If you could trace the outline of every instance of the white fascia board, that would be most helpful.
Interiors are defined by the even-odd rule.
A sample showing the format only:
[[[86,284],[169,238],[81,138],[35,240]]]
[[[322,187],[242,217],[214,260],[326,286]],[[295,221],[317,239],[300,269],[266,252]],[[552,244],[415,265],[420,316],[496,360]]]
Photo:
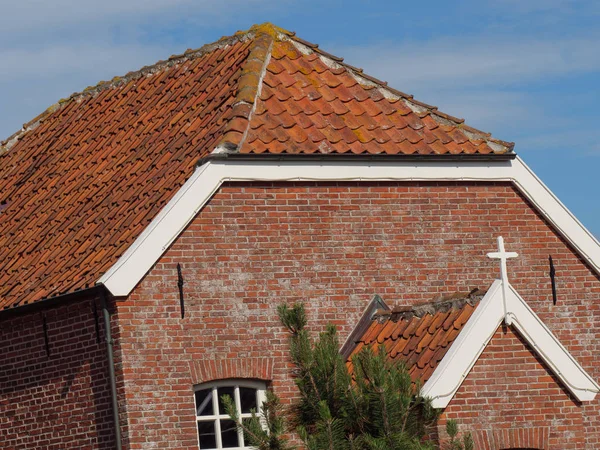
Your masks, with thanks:
[[[500,280],[496,280],[486,294],[430,378],[422,388],[421,394],[431,398],[433,408],[446,408],[504,319],[502,296],[502,285]],[[512,325],[569,391],[581,402],[593,400],[600,390],[600,386],[591,378],[531,309],[509,283],[507,309],[512,320]]]
[[[217,174],[210,170],[212,166],[208,164],[197,168],[193,174],[127,250],[109,270],[98,280],[97,284],[104,284],[111,294],[117,297],[127,296],[172,243],[181,233],[197,213],[220,186],[222,181],[215,177]]]
[[[533,311],[513,287],[509,285],[507,302],[512,321],[512,325],[523,338],[527,341],[534,351],[545,363],[548,367],[561,381],[566,388],[580,401],[592,401],[600,390],[600,386],[591,378]]]
[[[502,297],[501,280],[496,279],[453,343],[421,390],[421,395],[431,398],[433,408],[445,408],[449,403],[474,365],[501,323],[504,316]]]
[[[534,206],[536,210],[552,224],[556,231],[572,245],[577,252],[594,270],[600,276],[600,243],[552,192],[518,156],[513,162],[511,180],[518,189]]]
[[[417,162],[327,161],[267,161],[212,160],[197,168],[195,172],[132,245],[98,281],[99,285],[103,283],[114,296],[127,296],[224,182],[253,181],[367,181],[505,181],[513,183],[596,271],[600,275],[600,244],[554,196],[519,158],[511,161],[460,162],[428,161]]]

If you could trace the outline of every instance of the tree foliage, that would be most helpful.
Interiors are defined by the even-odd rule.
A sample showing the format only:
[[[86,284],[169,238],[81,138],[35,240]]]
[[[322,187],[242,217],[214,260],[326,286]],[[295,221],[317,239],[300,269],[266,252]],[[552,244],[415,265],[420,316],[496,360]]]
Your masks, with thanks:
[[[245,439],[249,444],[259,450],[292,450],[296,448],[288,444],[288,440],[284,435],[289,431],[286,426],[284,417],[284,413],[278,397],[271,391],[266,391],[266,400],[263,402],[260,416],[253,411],[250,419],[241,421],[233,399],[228,395],[223,395],[221,398],[225,407],[226,413],[242,428]]]
[[[352,358],[353,372],[349,372],[346,362],[339,351],[340,347],[336,328],[330,324],[314,341],[306,330],[307,320],[303,305],[297,304],[290,307],[284,304],[278,307],[279,318],[290,334],[290,355],[294,368],[295,381],[300,396],[288,415],[289,429],[297,432],[308,450],[425,450],[435,448],[434,444],[425,440],[429,428],[434,425],[438,417],[429,400],[419,395],[419,388],[415,389],[404,365],[391,363],[386,356],[384,348],[365,348]],[[247,442],[260,450],[289,450],[293,448],[285,438],[287,428],[278,399],[274,394],[269,392],[260,418],[254,413],[251,420],[240,425],[244,430]],[[472,450],[472,440],[468,434],[463,441],[458,439],[458,429],[455,422],[449,421],[447,428],[451,440],[443,446],[452,450]],[[239,423],[233,404],[229,398],[227,413]]]
[[[306,329],[306,315],[302,305],[281,305],[278,310],[281,321],[290,332],[290,355],[296,369],[295,380],[301,397],[294,407],[292,422],[309,450],[340,449],[431,449],[431,445],[423,442],[428,426],[433,424],[437,416],[429,401],[415,394],[409,374],[402,365],[392,364],[386,357],[384,349],[365,349],[352,359],[353,375],[349,373],[345,360],[339,352],[340,347],[336,328],[330,325],[313,343]]]
[[[442,446],[446,450],[474,450],[474,445],[472,435],[469,433],[464,434],[462,440],[458,438],[459,429],[458,424],[455,420],[451,419],[446,422],[446,431],[450,438],[451,439]]]

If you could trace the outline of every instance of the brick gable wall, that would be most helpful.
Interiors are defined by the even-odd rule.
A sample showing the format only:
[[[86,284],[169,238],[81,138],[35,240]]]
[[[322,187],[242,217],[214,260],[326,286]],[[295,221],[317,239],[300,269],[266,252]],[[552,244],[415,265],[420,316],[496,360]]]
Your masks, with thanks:
[[[114,443],[106,355],[100,309],[98,309],[101,341],[97,342],[91,298],[0,320],[0,449],[113,449]],[[43,313],[46,317],[50,356],[47,355],[42,318]]]
[[[579,405],[578,401],[561,385],[559,380],[551,373],[523,339],[511,329],[500,326],[492,339],[444,412],[440,420],[440,431],[442,435],[446,419],[459,419],[462,428],[472,432],[478,449],[498,450],[507,448],[566,449],[596,448],[586,437],[584,410]]]
[[[497,235],[504,235],[508,250],[520,252],[520,257],[508,265],[513,285],[596,381],[600,378],[600,281],[531,208],[509,184],[472,183],[276,184],[224,185],[126,300],[119,304],[131,448],[197,448],[192,392],[194,364],[212,367],[211,361],[253,361],[256,366],[274,358],[272,387],[287,400],[295,393],[286,359],[287,338],[276,318],[276,306],[282,302],[306,301],[309,317],[314,331],[322,329],[328,321],[337,324],[344,340],[375,293],[380,295],[390,304],[405,304],[430,301],[435,295],[477,287],[487,288],[498,274],[497,264],[484,256],[495,249]],[[600,445],[600,402],[574,407],[583,418],[563,425],[552,443],[578,432],[587,442],[576,448],[591,448]],[[553,307],[548,274],[548,254],[553,256],[557,270],[558,305]],[[180,318],[176,263],[183,265],[186,318]],[[500,415],[507,405],[500,403],[492,405]],[[561,390],[561,402],[572,402]],[[244,369],[238,368],[226,373],[238,374]]]
[[[502,233],[510,251],[518,251],[521,257],[508,263],[512,284],[591,375],[600,380],[600,281],[511,187],[505,184],[414,183],[394,184],[287,184],[225,185],[126,300],[118,300],[118,322],[115,314],[113,334],[123,349],[123,367],[117,350],[117,371],[125,376],[119,384],[124,438],[128,448],[197,448],[192,391],[193,383],[227,377],[266,379],[287,402],[295,394],[286,358],[287,338],[276,318],[275,308],[281,301],[307,301],[312,327],[316,332],[332,321],[339,326],[343,340],[376,292],[392,305],[428,301],[440,293],[488,287],[497,273],[497,265],[483,256],[495,247],[495,238]],[[52,356],[46,356],[40,312],[0,320],[0,430],[3,436],[2,448],[113,448],[112,427],[103,337],[98,345],[89,300],[45,310]],[[544,370],[517,337],[497,334],[481,361],[503,365],[502,372],[525,361],[534,377],[542,377],[547,386],[544,406],[530,402],[526,411],[545,411],[526,437],[515,425],[514,403],[509,404],[499,380],[476,374],[490,372],[489,365],[480,363],[447,411],[491,446],[535,441],[554,448],[600,448],[600,401],[578,405],[563,390],[550,382]],[[180,319],[176,264],[181,262],[185,279],[186,319]],[[547,257],[552,254],[557,268],[558,306],[552,306]],[[523,395],[523,377],[519,377],[511,395]],[[486,420],[472,420],[481,405],[486,405]],[[461,400],[467,404],[459,414],[456,407]],[[520,363],[505,356],[519,354]]]

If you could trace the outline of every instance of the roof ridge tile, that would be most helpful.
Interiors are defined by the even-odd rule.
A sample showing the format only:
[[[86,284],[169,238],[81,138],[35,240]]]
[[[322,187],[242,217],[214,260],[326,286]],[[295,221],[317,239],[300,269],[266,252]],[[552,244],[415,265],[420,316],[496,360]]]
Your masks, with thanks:
[[[260,96],[264,77],[271,57],[274,38],[270,33],[265,32],[255,37],[252,43],[252,47],[241,70],[242,74],[238,81],[238,86],[236,96],[232,107],[236,114],[246,114],[243,119],[238,116],[239,120],[245,120],[245,126],[241,135],[239,127],[235,128],[236,123],[230,120],[223,130],[223,134],[216,147],[217,151],[224,148],[226,152],[234,152],[239,150],[248,134],[250,121],[256,107],[257,100]],[[239,105],[243,105],[243,112],[240,110]],[[249,111],[247,106],[251,105]]]
[[[372,320],[384,321],[388,319],[398,321],[403,318],[422,317],[428,314],[432,315],[438,312],[449,312],[452,310],[462,310],[465,305],[473,306],[479,302],[487,291],[475,288],[468,292],[459,292],[439,297],[430,302],[421,303],[411,306],[397,306],[389,310],[377,310]]]

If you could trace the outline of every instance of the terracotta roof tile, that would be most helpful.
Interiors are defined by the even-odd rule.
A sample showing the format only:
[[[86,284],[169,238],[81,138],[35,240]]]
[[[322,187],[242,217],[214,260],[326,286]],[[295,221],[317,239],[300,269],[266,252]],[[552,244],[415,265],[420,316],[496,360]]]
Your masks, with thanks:
[[[192,144],[199,133],[201,121],[209,128],[216,128],[225,115],[236,116],[229,124],[231,132],[245,131],[250,108],[233,107],[242,66],[252,49],[253,41],[246,39],[231,39],[192,55],[154,68],[145,73],[132,74],[119,81],[98,86],[63,103],[43,117],[40,125],[22,133],[0,156],[0,201],[10,202],[0,215],[0,308],[12,307],[93,285],[105,270],[113,264],[191,174],[199,157],[213,149],[222,135],[209,134]],[[162,172],[169,175],[164,183],[151,183]],[[213,90],[200,102],[198,96],[207,85]]]
[[[454,295],[449,298],[411,308],[403,307],[394,309],[390,311],[380,311],[373,317],[373,321],[364,333],[355,342],[356,346],[350,354],[348,366],[352,370],[351,358],[359,352],[366,346],[383,347],[389,358],[405,364],[414,382],[418,380],[423,384],[427,381],[454,341],[470,317],[485,293],[478,289],[466,294]]]
[[[512,151],[512,145],[492,139],[486,132],[471,132],[471,138],[460,130],[463,120],[439,112],[436,108],[417,101],[410,96],[389,88],[383,82],[364,75],[361,70],[345,64],[292,35],[284,32],[284,38],[274,41],[271,61],[267,67],[264,84],[271,89],[263,89],[257,107],[257,112],[276,110],[279,114],[283,108],[277,101],[286,103],[284,107],[293,117],[303,112],[317,123],[312,124],[303,116],[301,126],[307,130],[313,125],[322,131],[323,125],[322,117],[311,118],[318,111],[324,114],[323,101],[329,105],[331,111],[351,129],[361,145],[353,145],[355,138],[338,125],[334,128],[338,133],[324,131],[328,141],[319,152],[346,152],[350,146],[353,153],[390,154],[455,154],[464,153],[475,154],[504,153]],[[256,131],[255,136],[264,143],[268,142],[268,137],[262,138],[261,133],[270,128],[262,127],[269,118],[259,113],[250,120],[250,128]],[[295,140],[294,135],[290,134],[287,143],[294,143],[295,151],[310,153],[315,151],[314,140]],[[240,153],[251,153],[255,152],[251,140],[241,144]],[[440,124],[444,124],[446,128],[436,134],[428,130],[439,129]],[[400,146],[389,145],[381,146],[391,141],[405,144]],[[295,136],[304,136],[295,129]],[[299,105],[291,106],[294,101]],[[398,130],[405,130],[399,135]],[[364,130],[356,131],[362,126]]]
[[[85,90],[49,108],[0,145],[0,279],[0,309],[9,308],[91,286],[112,266],[193,172],[197,161],[219,147],[220,151],[238,153],[443,154],[457,153],[490,154],[511,152],[513,145],[497,140],[394,89],[290,33],[267,23],[142,69]]]

